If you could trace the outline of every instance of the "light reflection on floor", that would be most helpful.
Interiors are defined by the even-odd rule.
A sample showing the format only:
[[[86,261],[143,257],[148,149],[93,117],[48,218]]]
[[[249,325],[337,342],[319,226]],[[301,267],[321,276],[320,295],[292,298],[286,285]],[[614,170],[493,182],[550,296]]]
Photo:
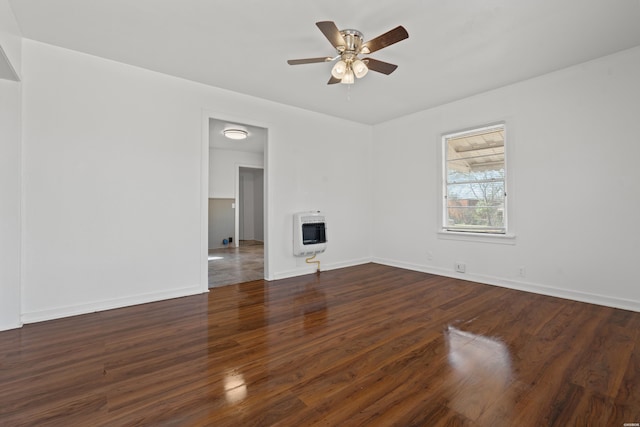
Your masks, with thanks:
[[[237,403],[243,400],[247,395],[247,386],[244,379],[243,375],[235,370],[232,370],[227,373],[224,379],[224,383],[225,395],[228,403],[231,404]]]
[[[445,333],[448,349],[448,361],[452,371],[447,383],[448,387],[451,392],[448,406],[473,420],[484,418],[492,419],[499,412],[501,419],[508,420],[513,408],[513,400],[508,396],[513,377],[511,358],[508,348],[501,340],[487,337],[458,329],[449,325]],[[502,396],[499,400],[500,404],[495,406],[496,396]]]

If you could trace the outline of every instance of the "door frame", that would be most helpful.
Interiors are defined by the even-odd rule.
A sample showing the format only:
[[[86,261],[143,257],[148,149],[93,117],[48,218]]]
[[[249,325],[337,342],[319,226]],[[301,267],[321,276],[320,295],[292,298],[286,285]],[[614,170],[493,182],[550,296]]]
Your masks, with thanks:
[[[239,123],[264,128],[266,132],[266,139],[264,149],[263,171],[264,187],[263,201],[264,247],[264,280],[270,280],[270,273],[271,269],[269,253],[270,239],[270,227],[269,210],[270,191],[269,156],[270,124],[245,117],[235,117],[224,113],[203,109],[201,120],[201,130],[200,201],[200,285],[203,292],[209,292],[208,283],[208,210],[209,188],[209,141],[210,137],[209,126],[210,119]],[[237,166],[236,191],[238,187],[239,175],[239,167]],[[236,228],[237,224],[237,190],[236,192]]]
[[[235,247],[239,247],[240,236],[239,235],[239,224],[240,220],[239,216],[240,204],[240,168],[250,169],[254,169],[263,170],[263,213],[266,213],[265,198],[266,200],[266,180],[264,176],[265,172],[264,173],[265,167],[264,166],[260,166],[244,164],[236,164],[235,175],[235,230],[234,230],[236,238]],[[263,220],[264,238],[266,244],[266,226],[264,214],[263,215]]]

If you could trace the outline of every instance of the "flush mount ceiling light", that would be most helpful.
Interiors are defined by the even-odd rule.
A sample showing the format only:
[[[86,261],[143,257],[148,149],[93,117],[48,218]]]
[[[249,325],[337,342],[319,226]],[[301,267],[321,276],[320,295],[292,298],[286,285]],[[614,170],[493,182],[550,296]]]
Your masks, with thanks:
[[[225,129],[223,132],[224,136],[230,139],[237,140],[242,140],[247,138],[248,134],[249,133],[245,130],[232,128],[234,129]]]
[[[323,62],[330,62],[339,59],[331,70],[331,77],[327,84],[341,83],[346,84],[353,84],[356,78],[362,78],[371,70],[387,75],[392,73],[398,66],[368,57],[360,59],[358,55],[366,55],[408,38],[408,33],[404,27],[399,26],[365,43],[362,33],[354,29],[339,30],[333,21],[323,21],[315,23],[321,31],[337,51],[337,56],[289,60],[287,61],[290,65],[294,65]]]

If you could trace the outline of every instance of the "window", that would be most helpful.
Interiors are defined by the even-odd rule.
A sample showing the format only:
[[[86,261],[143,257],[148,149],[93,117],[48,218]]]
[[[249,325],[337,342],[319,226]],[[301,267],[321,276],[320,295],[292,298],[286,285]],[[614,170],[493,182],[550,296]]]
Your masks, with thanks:
[[[443,204],[443,223],[441,228],[445,231],[481,233],[499,235],[507,232],[506,188],[505,129],[505,124],[498,124],[461,132],[447,134],[443,136],[444,169]]]

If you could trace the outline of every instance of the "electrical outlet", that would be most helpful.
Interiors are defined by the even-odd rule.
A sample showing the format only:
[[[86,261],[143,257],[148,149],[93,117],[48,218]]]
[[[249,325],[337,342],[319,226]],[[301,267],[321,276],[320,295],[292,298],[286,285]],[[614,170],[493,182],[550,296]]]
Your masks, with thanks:
[[[466,271],[466,266],[464,263],[456,262],[454,266],[455,267],[455,271],[461,273],[465,273]]]
[[[524,266],[520,266],[522,267],[519,267],[518,274],[519,277],[525,277],[526,275],[526,268]]]
[[[427,251],[427,260],[431,261],[433,258],[433,253],[431,251]]]

